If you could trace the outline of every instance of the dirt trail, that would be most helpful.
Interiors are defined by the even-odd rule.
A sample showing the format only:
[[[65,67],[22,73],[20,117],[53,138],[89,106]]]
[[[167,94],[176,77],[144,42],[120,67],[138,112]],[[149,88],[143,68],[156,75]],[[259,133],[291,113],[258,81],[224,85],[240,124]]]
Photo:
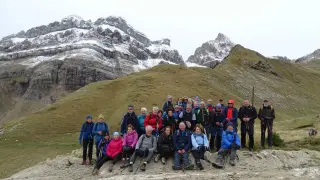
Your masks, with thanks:
[[[109,162],[104,165],[100,170],[98,176],[92,176],[91,174],[93,167],[79,165],[81,161],[81,159],[75,156],[78,152],[72,154],[74,155],[60,156],[52,160],[48,160],[30,168],[24,170],[6,179],[7,180],[18,180],[22,179],[37,180],[44,180],[48,179],[53,180],[71,179],[69,180],[78,179],[88,180],[95,179],[111,179],[115,180],[121,179],[125,180],[162,179],[183,179],[188,178],[189,180],[196,179],[242,180],[262,180],[279,179],[288,180],[297,179],[301,180],[320,179],[320,152],[307,150],[299,151],[266,150],[256,153],[250,153],[246,151],[238,151],[239,159],[240,159],[236,166],[237,167],[231,167],[228,163],[224,169],[219,170],[212,167],[210,163],[203,161],[203,163],[205,170],[201,171],[196,170],[183,172],[181,171],[173,171],[171,168],[172,164],[172,160],[168,161],[167,165],[163,166],[161,163],[157,163],[152,162],[148,164],[146,172],[142,172],[139,170],[136,175],[128,172],[128,168],[122,171],[119,167],[123,162],[120,162],[115,165],[111,174],[107,170]],[[216,159],[216,154],[212,154],[208,158],[212,161]],[[71,167],[67,165],[68,159],[72,163]],[[136,164],[141,160],[137,159]]]

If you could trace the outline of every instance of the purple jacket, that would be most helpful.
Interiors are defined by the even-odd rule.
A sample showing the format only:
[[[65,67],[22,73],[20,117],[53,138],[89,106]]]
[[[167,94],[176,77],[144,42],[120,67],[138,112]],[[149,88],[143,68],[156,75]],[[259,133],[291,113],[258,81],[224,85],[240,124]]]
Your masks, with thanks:
[[[138,140],[138,135],[136,131],[134,130],[130,133],[126,133],[124,136],[123,142],[123,146],[132,146],[130,147],[135,148],[136,144]]]

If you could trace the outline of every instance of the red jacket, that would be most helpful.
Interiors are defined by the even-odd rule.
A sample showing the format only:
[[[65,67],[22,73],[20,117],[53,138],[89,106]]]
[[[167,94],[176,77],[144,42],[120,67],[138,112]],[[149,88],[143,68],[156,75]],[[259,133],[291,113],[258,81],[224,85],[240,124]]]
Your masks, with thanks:
[[[122,146],[123,142],[121,138],[117,139],[119,140],[112,139],[109,144],[107,148],[106,153],[109,157],[113,158],[118,155],[118,154],[122,152]]]
[[[159,131],[162,127],[162,118],[157,116],[158,115],[154,115],[153,112],[150,116],[150,114],[146,116],[145,120],[144,121],[144,125],[145,127],[149,125],[153,127],[155,132],[156,130],[157,125],[158,123]]]

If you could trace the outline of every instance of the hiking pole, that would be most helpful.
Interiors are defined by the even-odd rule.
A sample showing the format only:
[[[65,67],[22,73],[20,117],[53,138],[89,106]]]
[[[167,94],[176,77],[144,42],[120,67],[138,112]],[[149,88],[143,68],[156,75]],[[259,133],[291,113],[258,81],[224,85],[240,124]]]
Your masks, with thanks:
[[[140,158],[140,160],[139,164],[136,169],[134,173],[135,174],[136,174],[141,165],[144,158],[142,158],[144,157]]]

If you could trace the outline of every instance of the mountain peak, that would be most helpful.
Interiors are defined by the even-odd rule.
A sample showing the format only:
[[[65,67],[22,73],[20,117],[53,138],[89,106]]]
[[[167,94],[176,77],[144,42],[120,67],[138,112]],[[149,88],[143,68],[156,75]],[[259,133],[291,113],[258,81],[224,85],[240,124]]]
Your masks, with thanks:
[[[320,49],[318,49],[313,52],[307,55],[297,59],[295,62],[298,63],[305,63],[315,60],[320,60]]]
[[[205,43],[200,47],[196,49],[195,54],[189,57],[187,61],[188,62],[195,63],[199,65],[202,65],[210,67],[214,67],[228,55],[230,51],[235,45],[230,39],[230,38],[223,34],[224,33],[219,33],[215,40],[212,40]]]
[[[80,21],[84,20],[81,16],[75,15],[70,15],[66,17],[61,20],[62,21],[71,19],[77,21],[82,22]]]

